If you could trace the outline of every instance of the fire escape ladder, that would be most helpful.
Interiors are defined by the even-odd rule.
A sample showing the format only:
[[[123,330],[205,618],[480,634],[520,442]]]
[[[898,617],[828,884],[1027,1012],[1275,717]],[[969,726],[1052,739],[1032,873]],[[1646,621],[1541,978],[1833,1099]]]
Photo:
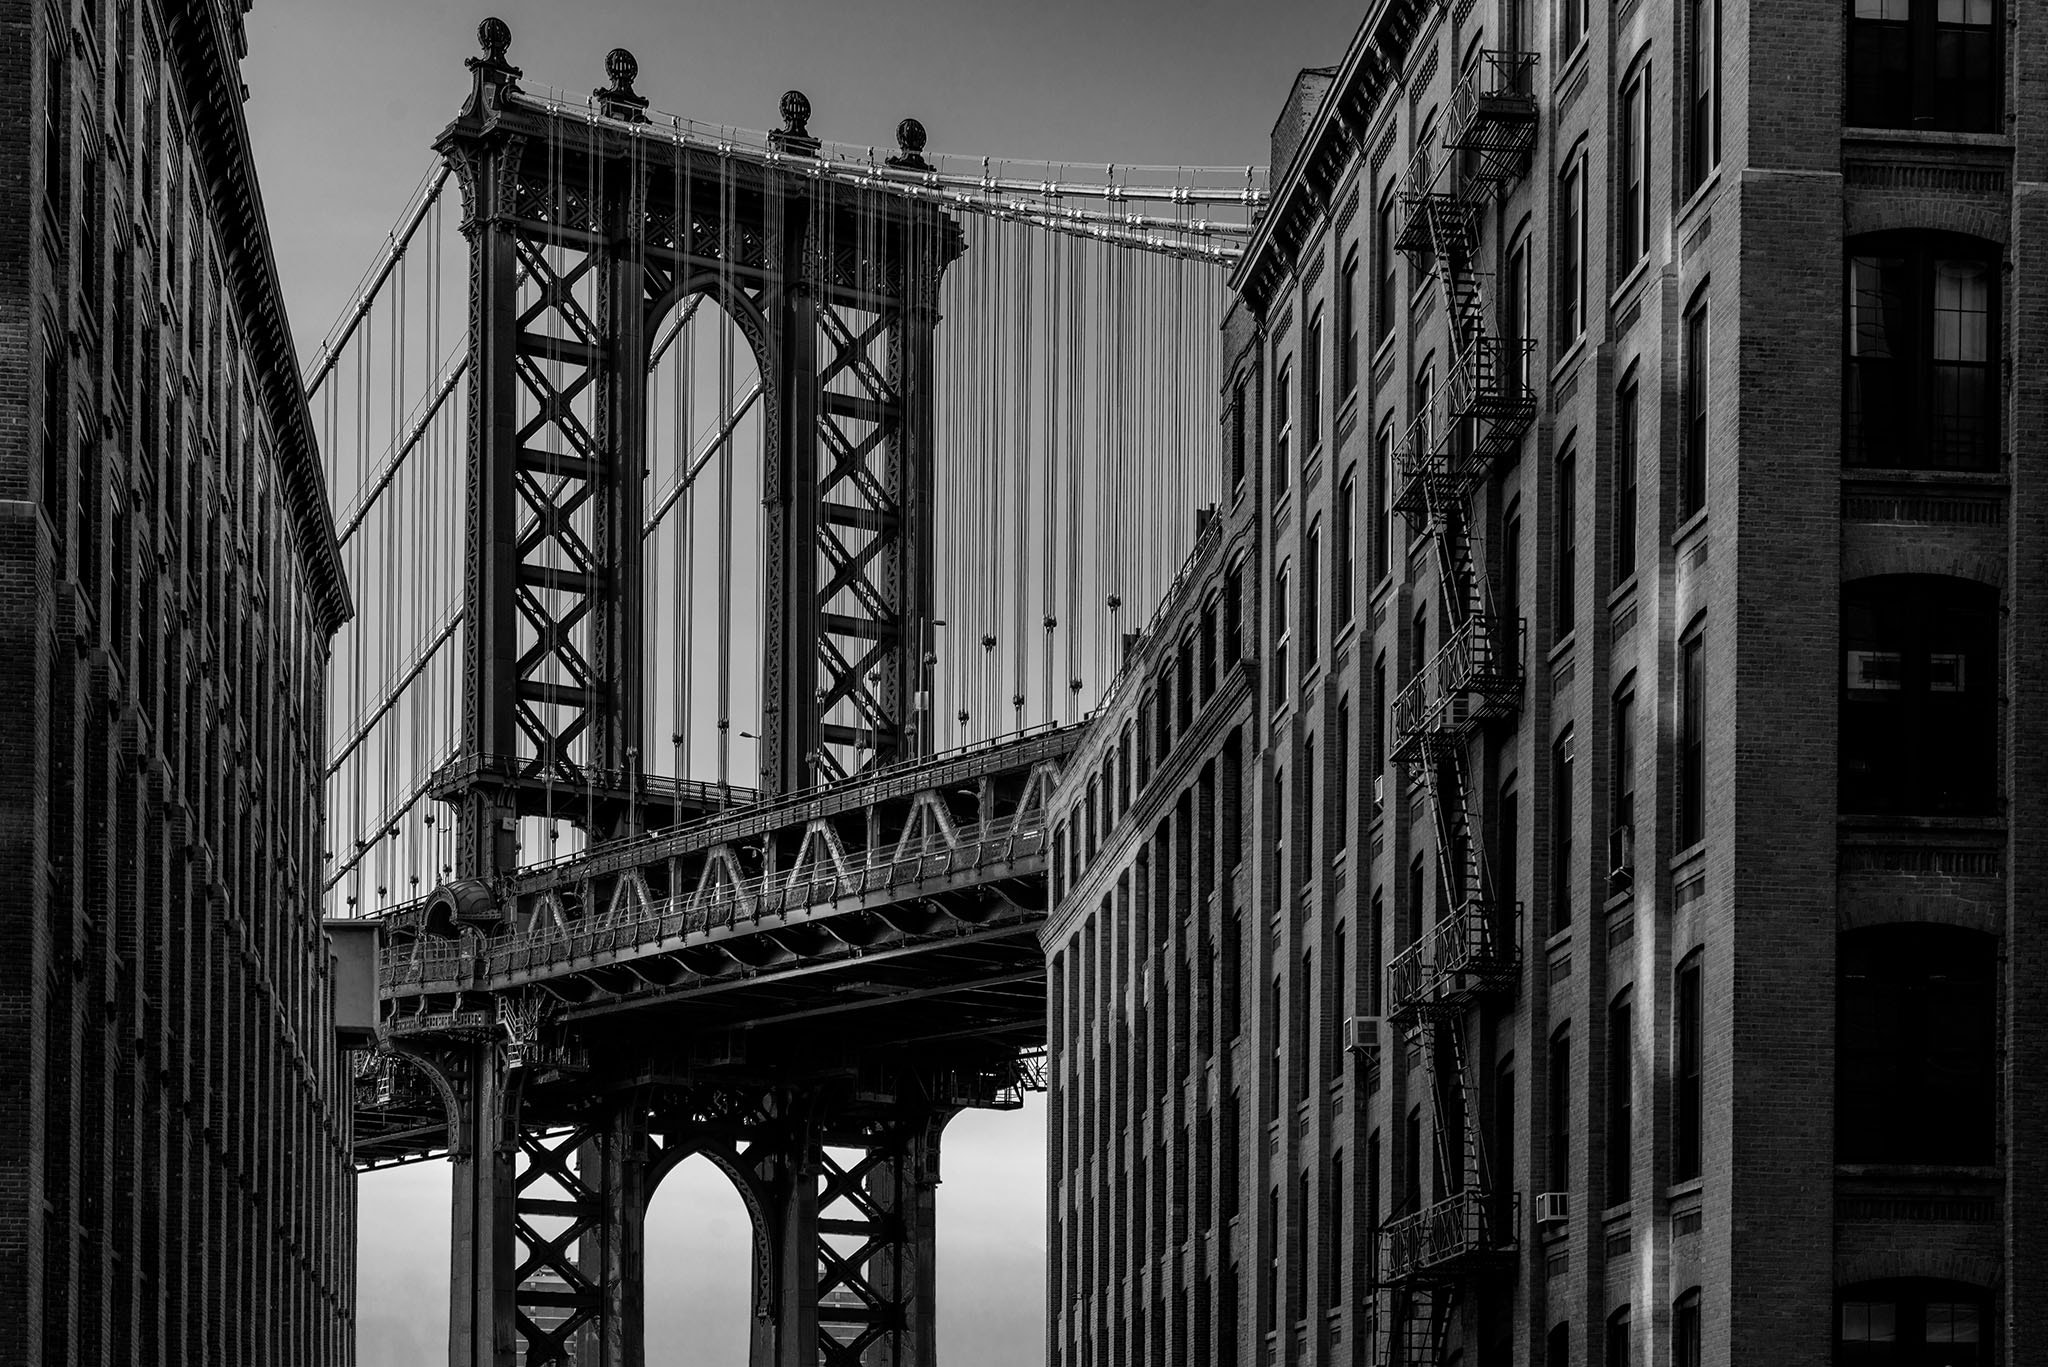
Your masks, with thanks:
[[[1423,1284],[1381,1288],[1382,1311],[1373,1358],[1375,1367],[1431,1367],[1441,1362],[1448,1321],[1449,1297],[1443,1288]]]

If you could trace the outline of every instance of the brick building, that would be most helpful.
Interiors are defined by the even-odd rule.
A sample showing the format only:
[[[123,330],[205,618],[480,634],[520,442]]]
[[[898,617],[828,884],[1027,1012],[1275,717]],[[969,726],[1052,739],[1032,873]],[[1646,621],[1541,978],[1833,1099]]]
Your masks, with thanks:
[[[1981,1364],[2043,1361],[2048,1330],[2026,1289],[2048,1285],[2048,1097],[2034,1065],[2048,1047],[2047,930],[2021,910],[2048,893],[2048,726],[2031,698],[2048,587],[2048,533],[2023,454],[2048,414],[2028,349],[2048,325],[2027,261],[2048,243],[2048,46],[2040,12],[2003,0],[1734,5],[1730,0],[1379,0],[1337,66],[1303,71],[1274,130],[1275,200],[1235,277],[1222,408],[1230,492],[1177,594],[1139,643],[1060,796],[1050,962],[1049,1342],[1054,1363]]]
[[[345,1080],[330,1024],[331,967],[318,904],[324,677],[328,637],[350,611],[256,183],[237,67],[244,45],[240,5],[177,0],[6,0],[0,13],[0,443],[0,680],[10,711],[0,730],[0,1012],[0,1341],[9,1362],[338,1364],[352,1356],[353,1212]]]

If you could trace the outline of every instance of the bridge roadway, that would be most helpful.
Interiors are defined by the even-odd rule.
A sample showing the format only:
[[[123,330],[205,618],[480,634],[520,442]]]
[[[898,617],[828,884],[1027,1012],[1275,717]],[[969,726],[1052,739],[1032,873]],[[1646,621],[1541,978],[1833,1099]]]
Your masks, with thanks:
[[[927,1089],[936,1065],[948,1097],[963,1105],[1015,1105],[1044,1037],[1044,964],[1036,936],[1047,910],[1048,803],[1081,727],[1041,731],[780,799],[749,803],[670,829],[615,841],[507,875],[498,886],[458,882],[386,914],[380,966],[384,1051],[365,1058],[356,1103],[356,1161],[363,1169],[439,1155],[451,1147],[447,1109],[400,1060],[467,1043],[501,1042],[509,1067],[525,1074],[529,1114],[545,1117],[549,1103],[656,1081],[749,1085],[835,1076],[859,1081],[893,1058],[915,1058]]]

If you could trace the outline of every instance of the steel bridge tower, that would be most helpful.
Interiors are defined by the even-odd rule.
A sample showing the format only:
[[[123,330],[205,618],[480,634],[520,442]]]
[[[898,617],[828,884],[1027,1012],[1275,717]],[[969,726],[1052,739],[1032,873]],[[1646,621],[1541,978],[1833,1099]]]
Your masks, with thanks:
[[[932,595],[932,341],[940,276],[962,247],[957,225],[928,203],[821,178],[801,94],[783,97],[785,127],[768,159],[725,156],[663,137],[647,123],[630,53],[612,52],[596,118],[575,118],[520,95],[505,24],[483,24],[471,98],[436,143],[463,189],[471,276],[464,713],[460,749],[434,790],[457,811],[458,867],[427,910],[435,933],[478,946],[500,929],[521,817],[574,821],[595,843],[690,816],[683,789],[650,784],[642,764],[645,573],[641,553],[649,348],[662,320],[697,295],[711,296],[748,338],[760,368],[765,422],[766,584],[761,788],[772,795],[932,750],[918,712]],[[471,1367],[642,1362],[642,1218],[652,1188],[682,1158],[701,1152],[731,1175],[755,1219],[754,1364],[927,1363],[933,1359],[933,1196],[939,1128],[965,1103],[947,1071],[905,1052],[857,1059],[828,1085],[786,1068],[711,1086],[671,1039],[606,1050],[603,1072],[542,1104],[534,1076],[590,1071],[539,1024],[548,1006],[538,987],[525,997],[472,993],[405,1051],[447,1105],[455,1164],[451,1362]]]

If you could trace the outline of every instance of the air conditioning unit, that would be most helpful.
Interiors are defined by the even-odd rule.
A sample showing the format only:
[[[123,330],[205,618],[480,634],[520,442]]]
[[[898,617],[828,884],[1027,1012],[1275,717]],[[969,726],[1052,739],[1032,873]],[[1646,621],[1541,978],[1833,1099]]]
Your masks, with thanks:
[[[1384,806],[1384,799],[1385,777],[1384,773],[1375,773],[1372,780],[1372,801],[1376,810]]]
[[[1558,1191],[1541,1193],[1537,1196],[1535,1218],[1538,1226],[1551,1226],[1565,1224],[1569,1219],[1569,1192]]]
[[[1345,1019],[1343,1037],[1345,1051],[1361,1056],[1366,1063],[1374,1065],[1378,1062],[1382,1045],[1384,1019],[1379,1016],[1352,1016]]]

